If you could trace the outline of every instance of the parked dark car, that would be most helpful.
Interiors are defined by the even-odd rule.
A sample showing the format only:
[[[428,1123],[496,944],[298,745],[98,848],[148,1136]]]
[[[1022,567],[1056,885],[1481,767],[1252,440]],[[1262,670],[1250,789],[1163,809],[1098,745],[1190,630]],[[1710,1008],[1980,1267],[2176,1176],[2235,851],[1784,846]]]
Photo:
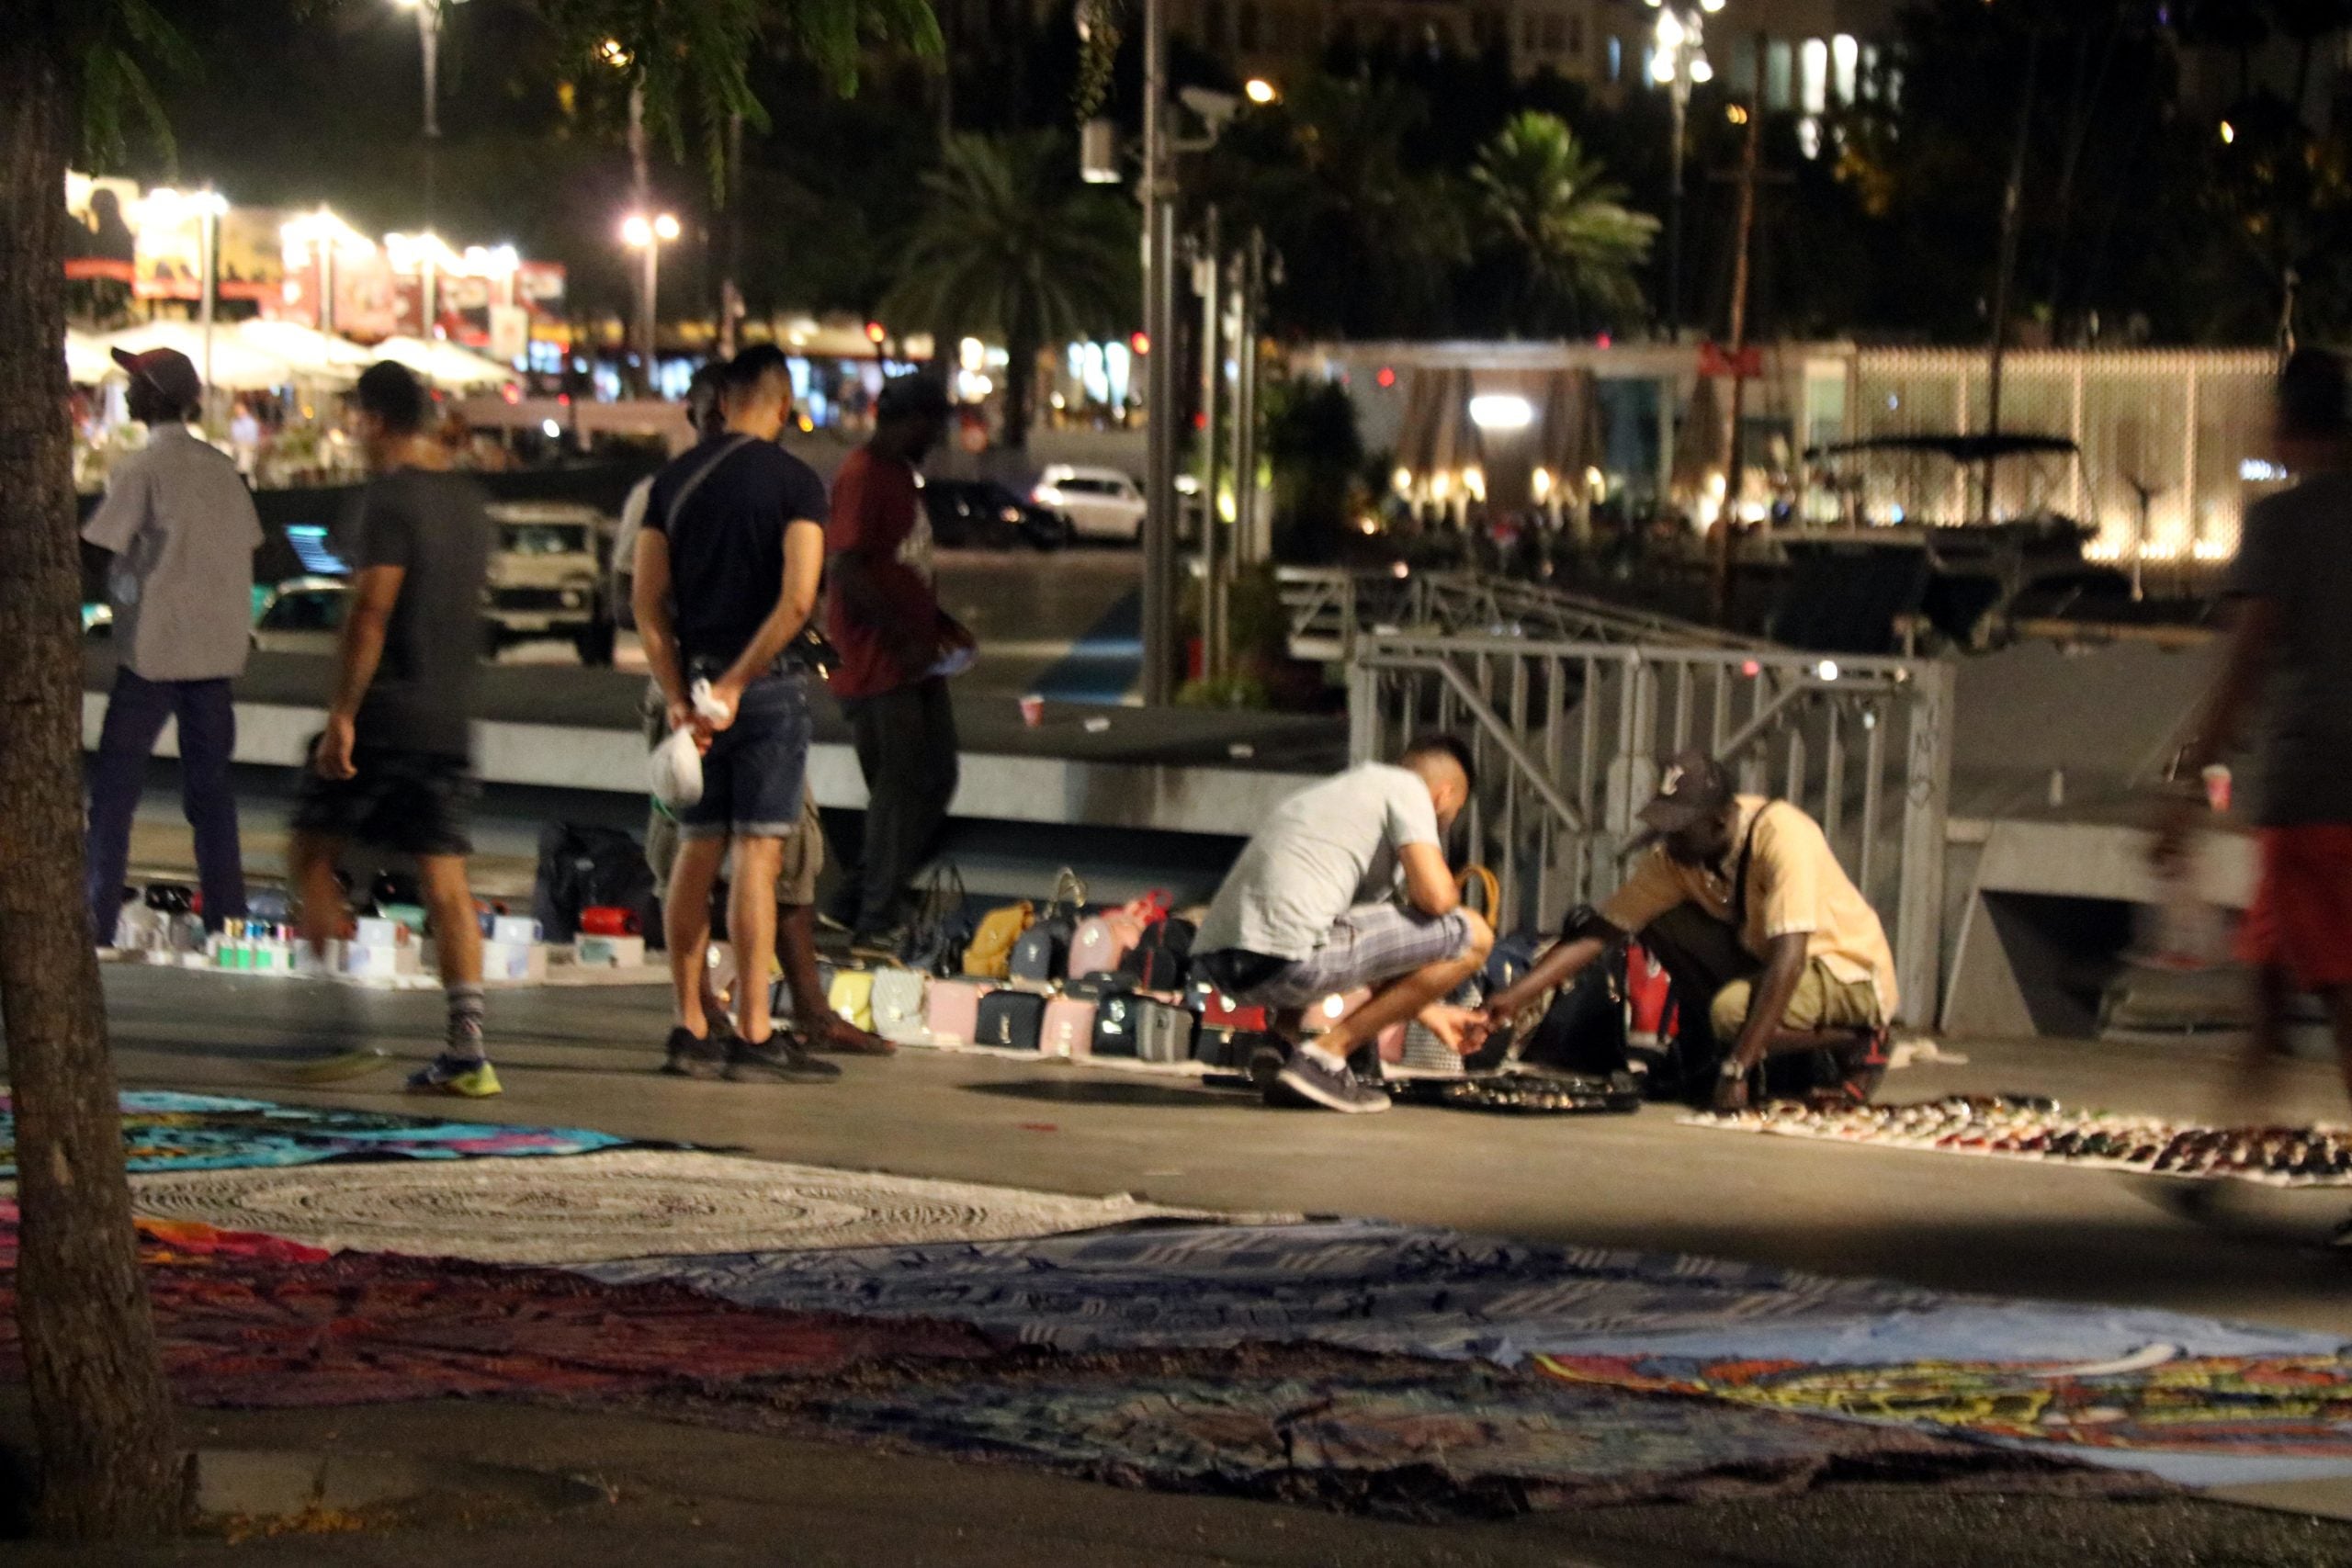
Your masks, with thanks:
[[[1024,500],[1004,486],[989,481],[926,479],[922,493],[936,545],[948,548],[1010,549],[1022,543],[1041,550],[1057,549],[1069,542],[1071,528],[1069,520],[1050,509]]]

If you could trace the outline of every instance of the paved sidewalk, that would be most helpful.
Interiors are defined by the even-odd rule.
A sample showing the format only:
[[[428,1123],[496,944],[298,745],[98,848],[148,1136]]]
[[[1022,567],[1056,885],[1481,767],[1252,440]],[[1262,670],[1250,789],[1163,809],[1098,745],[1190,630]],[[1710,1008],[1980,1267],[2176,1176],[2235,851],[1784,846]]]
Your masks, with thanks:
[[[2120,1502],[1851,1486],[1781,1502],[1607,1508],[1492,1523],[1398,1524],[1263,1503],[1113,1489],[1014,1467],[900,1456],[631,1418],[493,1404],[447,1402],[357,1409],[188,1413],[187,1439],[213,1446],[426,1456],[584,1474],[613,1488],[614,1504],[379,1533],[297,1535],[235,1545],[199,1540],[108,1550],[0,1545],[0,1562],[44,1568],[321,1564],[449,1568],[578,1568],[605,1564],[792,1564],[794,1568],[1154,1568],[1212,1563],[1294,1568],[1881,1568],[1893,1560],[1942,1568],[2184,1568],[2223,1563],[2263,1568],[2334,1568],[2352,1559],[2352,1527],[2187,1498]],[[0,1402],[0,1438],[20,1445],[25,1427],[20,1394]]]
[[[2341,1262],[2301,1247],[2346,1201],[2324,1193],[2265,1193],[2226,1230],[2190,1226],[2151,1201],[2149,1185],[2095,1173],[1694,1132],[1657,1110],[1632,1118],[1516,1120],[1407,1109],[1372,1122],[1266,1111],[1242,1095],[1180,1080],[909,1051],[892,1062],[850,1061],[843,1082],[819,1089],[681,1083],[653,1076],[659,1001],[620,994],[518,993],[496,999],[492,1030],[510,1093],[484,1105],[435,1102],[436,1112],[487,1121],[585,1124],[639,1137],[694,1139],[772,1157],[1081,1192],[1134,1191],[1170,1203],[1366,1214],[1548,1239],[1700,1253],[1951,1288],[2146,1305],[2352,1333]],[[1828,1568],[1904,1560],[1934,1564],[2312,1564],[2352,1562],[2352,1527],[2187,1496],[2142,1501],[1835,1484],[1796,1499],[1594,1509],[1490,1523],[1407,1525],[1243,1501],[1109,1489],[1036,1472],[496,1401],[447,1401],[341,1409],[188,1413],[188,1438],[207,1444],[431,1455],[594,1474],[617,1488],[617,1503],[546,1517],[458,1521],[442,1529],[98,1553],[0,1548],[0,1561],[36,1563],[445,1563],[450,1568],[602,1562],[1029,1563],[1765,1564]],[[124,1084],[413,1111],[389,1076],[333,1090],[289,1090],[267,1069],[307,1049],[372,1036],[407,1061],[431,1051],[438,998],[131,969],[107,976]],[[2227,1076],[2226,1055],[2204,1049],[2036,1043],[1970,1046],[1971,1063],[1911,1069],[1891,1080],[1894,1098],[2005,1089],[2184,1117],[2207,1112]],[[2281,1115],[2342,1118],[2332,1072],[2317,1064],[2295,1067]],[[2348,1489],[2330,1483],[2291,1495],[2296,1507],[2345,1514]],[[23,1445],[21,1394],[0,1394],[0,1443]]]

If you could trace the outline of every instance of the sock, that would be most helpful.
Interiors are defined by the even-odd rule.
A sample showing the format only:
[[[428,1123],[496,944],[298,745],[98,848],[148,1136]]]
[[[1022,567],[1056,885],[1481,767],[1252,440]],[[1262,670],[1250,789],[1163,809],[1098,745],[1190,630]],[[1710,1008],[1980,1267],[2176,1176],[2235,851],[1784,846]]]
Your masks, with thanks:
[[[1335,1055],[1319,1044],[1309,1043],[1298,1046],[1299,1053],[1314,1063],[1334,1073],[1343,1073],[1348,1069],[1345,1059]]]
[[[484,1059],[483,1036],[485,1003],[483,987],[478,983],[458,983],[446,986],[448,1013],[445,1054],[453,1057],[477,1061]]]

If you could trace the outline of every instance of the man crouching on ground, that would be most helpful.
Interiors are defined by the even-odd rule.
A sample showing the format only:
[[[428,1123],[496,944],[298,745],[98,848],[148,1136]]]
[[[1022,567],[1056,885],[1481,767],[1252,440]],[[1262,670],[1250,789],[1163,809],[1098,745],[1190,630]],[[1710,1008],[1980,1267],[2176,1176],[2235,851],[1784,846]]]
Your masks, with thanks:
[[[1489,1002],[1484,1024],[1502,1029],[1544,993],[1566,984],[1609,948],[1634,934],[1674,979],[1687,1059],[1713,1064],[1713,1083],[1695,1093],[1719,1111],[1745,1109],[1768,1078],[1774,1091],[1844,1103],[1866,1102],[1884,1072],[1886,1029],[1898,1004],[1892,953],[1877,914],[1838,863],[1820,826],[1795,804],[1738,794],[1723,764],[1695,750],[1675,759],[1642,819],[1658,837],[1626,883],[1600,908],[1571,911],[1561,942],[1525,977]]]
[[[1281,1033],[1295,1040],[1301,1010],[1335,995],[1370,986],[1374,995],[1317,1040],[1298,1044],[1267,1097],[1271,1104],[1296,1100],[1351,1114],[1386,1111],[1389,1097],[1353,1077],[1347,1058],[1390,1025],[1419,1017],[1450,1044],[1462,1050],[1468,1013],[1441,1001],[1484,964],[1494,940],[1486,920],[1463,906],[1442,847],[1445,833],[1471,796],[1474,782],[1470,752],[1458,739],[1439,738],[1417,742],[1395,765],[1366,763],[1291,796],[1251,839],[1217,894],[1195,942],[1196,964],[1212,982],[1240,1005],[1275,1009]]]

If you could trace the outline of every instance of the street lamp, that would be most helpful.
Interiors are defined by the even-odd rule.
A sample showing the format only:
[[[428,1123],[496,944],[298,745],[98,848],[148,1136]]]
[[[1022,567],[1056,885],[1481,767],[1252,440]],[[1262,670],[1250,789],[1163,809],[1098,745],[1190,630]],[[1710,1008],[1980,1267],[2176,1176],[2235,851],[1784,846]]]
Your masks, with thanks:
[[[658,260],[661,245],[679,239],[682,230],[676,216],[667,213],[651,216],[639,212],[630,214],[622,224],[621,235],[627,244],[643,254],[639,331],[641,380],[644,390],[650,396],[654,384],[654,374],[658,288]]]
[[[1687,113],[1692,87],[1713,80],[1713,71],[1703,51],[1704,16],[1722,11],[1727,0],[1679,0],[1671,6],[1661,0],[1647,0],[1658,13],[1655,25],[1650,74],[1654,82],[1669,89],[1671,111],[1670,175],[1668,270],[1664,320],[1669,340],[1678,336],[1680,324],[1685,151]]]
[[[1281,96],[1278,85],[1264,77],[1253,77],[1244,85],[1244,94],[1251,103],[1261,107],[1270,106],[1279,101]]]
[[[462,0],[393,0],[395,6],[416,12],[423,59],[423,133],[424,140],[424,215],[428,224],[434,216],[435,161],[440,130],[437,118],[437,85],[439,40],[444,6],[462,3]]]

